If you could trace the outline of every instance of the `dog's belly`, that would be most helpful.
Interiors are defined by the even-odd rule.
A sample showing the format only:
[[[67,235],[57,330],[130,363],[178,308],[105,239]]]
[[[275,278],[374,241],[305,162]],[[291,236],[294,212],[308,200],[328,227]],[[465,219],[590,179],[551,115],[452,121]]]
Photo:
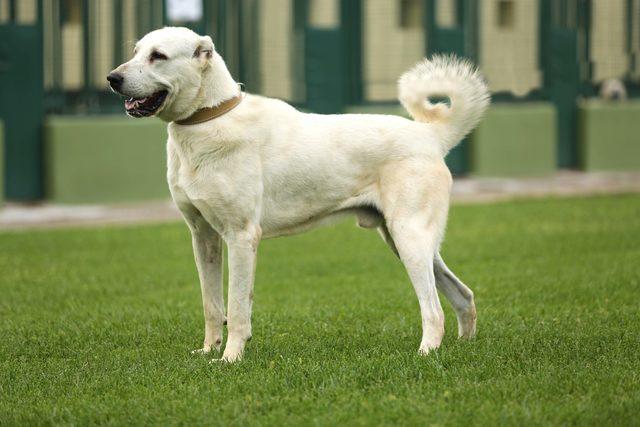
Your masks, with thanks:
[[[328,225],[333,223],[348,215],[350,212],[346,210],[321,214],[315,216],[303,218],[296,218],[297,222],[291,218],[285,221],[266,221],[261,224],[263,238],[272,238],[282,236],[298,234],[324,225]]]
[[[304,218],[297,222],[291,220],[278,223],[273,222],[261,224],[263,238],[271,238],[302,233],[318,227],[330,225],[349,216],[356,216],[358,220],[358,225],[364,228],[374,228],[380,225],[384,221],[382,215],[377,209],[366,206],[367,207],[361,207],[342,209],[331,212],[321,213],[315,216]]]
[[[281,235],[296,234],[313,228],[331,221],[340,217],[339,207],[340,203],[325,194],[315,194],[307,190],[296,194],[289,187],[285,194],[265,192],[262,202],[261,217],[261,226],[264,237],[276,237]]]
[[[263,160],[263,188],[261,202],[261,224],[263,236],[271,237],[302,232],[334,221],[352,213],[354,209],[367,206],[376,207],[379,201],[377,185],[380,169],[385,162],[384,154],[374,158],[361,154],[359,150],[320,141],[314,144],[304,143],[286,145],[275,143],[267,148]]]

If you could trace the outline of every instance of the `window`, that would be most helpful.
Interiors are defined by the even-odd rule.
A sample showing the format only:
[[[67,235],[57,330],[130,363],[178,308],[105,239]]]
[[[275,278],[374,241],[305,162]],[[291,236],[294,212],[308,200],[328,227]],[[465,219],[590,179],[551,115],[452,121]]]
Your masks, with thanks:
[[[497,15],[498,13],[497,19],[498,27],[502,29],[512,29],[514,26],[514,0],[499,0],[498,3]]]
[[[82,5],[80,0],[67,0],[62,2],[62,20],[64,24],[81,24],[82,20]]]
[[[399,23],[401,28],[409,29],[422,28],[423,26],[423,0],[400,0],[400,21]]]

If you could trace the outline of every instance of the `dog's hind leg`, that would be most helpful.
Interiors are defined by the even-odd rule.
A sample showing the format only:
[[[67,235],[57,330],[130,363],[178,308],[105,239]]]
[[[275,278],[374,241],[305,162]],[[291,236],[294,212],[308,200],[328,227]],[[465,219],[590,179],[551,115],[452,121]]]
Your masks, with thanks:
[[[446,297],[452,305],[457,317],[458,325],[458,336],[464,338],[472,338],[476,332],[476,311],[473,293],[447,266],[438,252],[434,259],[434,268],[436,283],[438,288]]]
[[[437,292],[433,265],[434,256],[437,250],[438,240],[440,233],[435,221],[430,221],[421,216],[395,219],[389,223],[389,234],[406,269],[415,290],[420,307],[423,333],[419,350],[420,354],[426,354],[430,351],[440,346],[444,333],[444,315]]]
[[[443,293],[452,306],[456,314],[458,322],[458,331],[459,337],[466,338],[472,338],[476,332],[476,311],[473,292],[447,267],[438,252],[434,258],[434,271],[437,289]],[[382,238],[395,255],[399,257],[398,251],[386,225],[383,224],[378,227],[378,232]]]
[[[385,223],[384,223],[377,227],[377,229],[378,233],[381,237],[383,240],[398,258],[399,258],[399,254],[394,242]]]

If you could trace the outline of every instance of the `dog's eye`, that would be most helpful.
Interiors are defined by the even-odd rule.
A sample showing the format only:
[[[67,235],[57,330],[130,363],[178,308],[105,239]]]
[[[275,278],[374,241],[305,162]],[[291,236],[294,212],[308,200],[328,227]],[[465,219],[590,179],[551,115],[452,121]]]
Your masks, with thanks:
[[[168,58],[167,56],[157,51],[153,51],[150,56],[150,61],[161,60],[167,60]]]

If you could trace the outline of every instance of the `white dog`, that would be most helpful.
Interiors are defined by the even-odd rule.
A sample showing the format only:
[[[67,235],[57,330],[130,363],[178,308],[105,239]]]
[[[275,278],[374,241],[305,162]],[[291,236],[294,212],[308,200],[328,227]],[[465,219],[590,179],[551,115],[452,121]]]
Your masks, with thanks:
[[[124,103],[128,114],[134,117],[157,116],[168,123],[168,181],[171,193],[191,231],[204,306],[205,334],[202,354],[221,347],[225,321],[228,328],[228,337],[222,360],[232,362],[242,358],[244,348],[251,335],[251,313],[257,250],[260,239],[301,232],[345,214],[355,214],[360,227],[375,228],[405,266],[418,298],[423,330],[419,351],[422,355],[440,346],[444,331],[444,317],[436,288],[446,296],[457,314],[459,336],[469,338],[475,334],[476,314],[473,293],[447,267],[438,253],[446,225],[452,177],[442,158],[478,123],[489,102],[488,89],[472,64],[449,57],[436,57],[421,62],[399,79],[399,100],[416,121],[388,115],[322,115],[301,113],[283,101],[242,93],[208,36],[200,36],[186,28],[166,28],[150,32],[136,44],[133,58],[115,69],[107,78],[114,90],[130,98]],[[223,240],[228,248],[229,282],[227,319],[223,299]],[[431,96],[448,96],[450,104],[428,102]]]

